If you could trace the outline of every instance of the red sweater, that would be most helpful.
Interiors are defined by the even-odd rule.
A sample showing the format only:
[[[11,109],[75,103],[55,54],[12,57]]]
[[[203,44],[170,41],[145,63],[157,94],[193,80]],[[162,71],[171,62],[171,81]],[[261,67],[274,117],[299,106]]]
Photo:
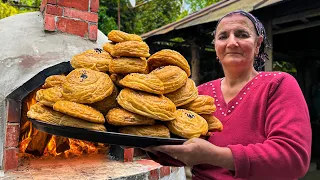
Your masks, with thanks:
[[[220,85],[221,79],[215,80],[198,86],[199,94],[205,95],[209,95],[215,98],[215,102],[217,109],[214,115],[222,122],[224,127],[222,132],[217,132],[207,140],[220,147],[229,147],[233,153],[235,169],[234,172],[222,168],[209,165],[195,165],[192,170],[194,180],[208,180],[206,179],[228,180],[236,178],[242,179],[265,180],[293,180],[301,177],[307,172],[309,165],[311,153],[311,129],[308,109],[303,95],[295,78],[286,73],[274,72],[261,72],[243,87],[236,97],[226,104],[222,94]],[[164,158],[158,157],[158,162],[164,162]],[[170,163],[166,162],[165,165],[178,165],[172,162]]]

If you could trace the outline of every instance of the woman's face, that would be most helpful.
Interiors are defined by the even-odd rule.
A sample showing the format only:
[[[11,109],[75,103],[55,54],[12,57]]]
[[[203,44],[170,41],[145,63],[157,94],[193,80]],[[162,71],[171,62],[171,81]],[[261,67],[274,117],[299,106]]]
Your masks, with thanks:
[[[236,68],[245,67],[253,67],[254,56],[258,54],[260,46],[262,41],[262,37],[257,35],[253,24],[246,16],[235,14],[230,16],[223,18],[219,24],[216,30],[215,39],[215,47],[216,53],[221,63],[225,67],[238,67]]]

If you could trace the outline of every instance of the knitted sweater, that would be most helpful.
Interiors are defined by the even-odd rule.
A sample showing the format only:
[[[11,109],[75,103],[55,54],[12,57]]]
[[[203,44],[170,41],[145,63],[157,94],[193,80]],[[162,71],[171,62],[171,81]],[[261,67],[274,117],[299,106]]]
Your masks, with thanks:
[[[208,141],[220,147],[229,147],[233,154],[235,168],[235,172],[210,165],[195,165],[192,170],[194,180],[211,180],[215,179],[222,180],[228,180],[236,178],[242,179],[265,180],[293,180],[301,177],[307,172],[309,165],[311,153],[311,129],[308,109],[303,95],[295,78],[286,73],[276,72],[261,72],[244,86],[240,92],[226,105],[220,87],[221,79],[208,82],[198,87],[199,94],[211,96],[215,98],[215,102],[217,109],[213,114],[222,122],[224,127],[222,132],[215,132],[212,136],[208,138]],[[170,165],[182,165],[172,161],[161,164]],[[157,157],[158,162],[164,162],[166,158]]]

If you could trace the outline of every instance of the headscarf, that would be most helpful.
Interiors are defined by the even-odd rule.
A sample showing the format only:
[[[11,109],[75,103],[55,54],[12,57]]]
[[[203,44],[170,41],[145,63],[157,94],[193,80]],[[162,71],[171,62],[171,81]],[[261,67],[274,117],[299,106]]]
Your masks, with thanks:
[[[237,10],[232,12],[231,12],[220,18],[218,22],[214,31],[213,30],[213,35],[215,35],[216,28],[217,28],[222,19],[231,15],[235,14],[239,14],[244,16],[248,18],[253,24],[255,28],[257,35],[263,37],[263,40],[260,47],[258,55],[255,57],[254,66],[256,70],[260,71],[263,69],[266,60],[269,60],[268,55],[265,51],[265,48],[271,48],[271,45],[268,40],[267,37],[265,29],[262,23],[255,17],[250,13],[246,12],[242,10]]]

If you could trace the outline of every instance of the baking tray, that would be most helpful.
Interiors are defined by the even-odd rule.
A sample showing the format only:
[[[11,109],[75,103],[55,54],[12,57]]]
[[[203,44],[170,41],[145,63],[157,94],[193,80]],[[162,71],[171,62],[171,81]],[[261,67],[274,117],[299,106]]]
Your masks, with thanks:
[[[77,139],[89,141],[93,142],[97,142],[115,145],[144,148],[146,147],[162,145],[177,145],[182,144],[187,140],[180,138],[163,138],[157,137],[139,136],[120,133],[114,132],[107,132],[90,130],[82,128],[71,127],[52,124],[37,120],[29,118],[35,128],[39,130],[50,134],[67,137]]]

